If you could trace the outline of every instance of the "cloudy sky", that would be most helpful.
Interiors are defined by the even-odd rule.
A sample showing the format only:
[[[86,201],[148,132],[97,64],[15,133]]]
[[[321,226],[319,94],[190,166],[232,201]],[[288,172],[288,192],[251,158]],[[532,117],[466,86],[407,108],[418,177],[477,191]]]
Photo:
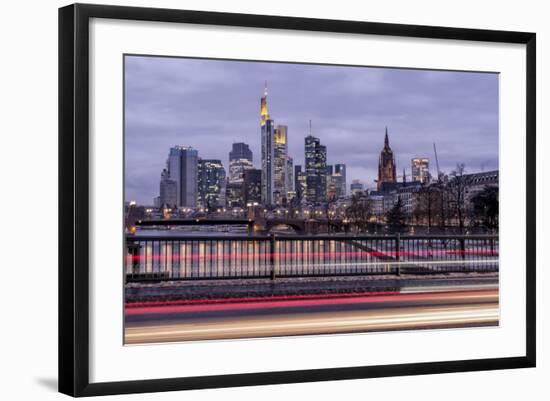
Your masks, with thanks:
[[[498,169],[498,74],[482,73],[354,67],[176,58],[125,56],[125,127],[126,199],[149,205],[158,193],[160,174],[165,165],[170,146],[183,145],[195,147],[202,158],[221,159],[226,169],[232,142],[244,142],[250,144],[256,168],[260,163],[260,99],[264,90],[264,82],[268,81],[268,110],[275,123],[288,125],[289,153],[295,164],[304,164],[304,138],[308,133],[308,120],[312,120],[313,132],[327,148],[328,164],[346,163],[348,186],[353,179],[359,179],[368,187],[373,187],[377,175],[378,155],[383,145],[384,129],[388,127],[390,145],[394,151],[399,175],[405,170],[410,176],[410,159],[419,156],[429,157],[431,174],[436,174],[433,146],[435,141],[441,170],[449,173],[459,163],[465,163],[467,172]]]

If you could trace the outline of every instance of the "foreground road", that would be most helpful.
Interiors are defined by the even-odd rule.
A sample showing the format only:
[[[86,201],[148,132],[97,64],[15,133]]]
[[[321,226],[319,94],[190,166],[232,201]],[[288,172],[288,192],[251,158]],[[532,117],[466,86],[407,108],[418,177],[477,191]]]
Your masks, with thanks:
[[[127,309],[126,318],[125,343],[131,344],[254,337],[318,334],[434,328],[498,325],[498,289],[476,288],[470,290],[360,296],[336,297],[326,297],[264,301],[253,300],[242,302],[204,303],[183,305],[153,306]]]

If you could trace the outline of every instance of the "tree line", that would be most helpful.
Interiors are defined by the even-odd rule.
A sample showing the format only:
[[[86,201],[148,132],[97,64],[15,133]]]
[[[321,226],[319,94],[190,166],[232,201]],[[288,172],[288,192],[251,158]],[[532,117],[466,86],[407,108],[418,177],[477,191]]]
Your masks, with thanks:
[[[464,175],[464,164],[459,164],[446,182],[439,180],[434,183],[421,186],[413,195],[413,208],[412,213],[406,213],[403,201],[399,196],[394,204],[383,216],[387,225],[395,227],[401,227],[409,225],[444,228],[450,226],[456,226],[461,233],[468,227],[482,227],[488,230],[498,230],[499,218],[499,188],[494,186],[487,186],[472,195],[467,191],[471,185],[471,176]],[[345,211],[345,216],[355,227],[358,232],[367,232],[367,223],[374,215],[372,200],[367,197],[359,195],[354,195],[351,200],[351,204]]]

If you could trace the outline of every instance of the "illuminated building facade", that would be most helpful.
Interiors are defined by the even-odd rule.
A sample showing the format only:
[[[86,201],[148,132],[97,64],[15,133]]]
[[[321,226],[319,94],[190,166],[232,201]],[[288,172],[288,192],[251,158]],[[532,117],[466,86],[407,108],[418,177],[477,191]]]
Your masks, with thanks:
[[[250,149],[248,144],[242,143],[232,143],[232,149],[229,154],[229,183],[242,183],[244,170],[253,168],[253,155]]]
[[[330,184],[328,188],[327,197],[332,200],[344,198],[345,194],[345,183],[344,179],[342,175],[338,173],[335,173],[330,176]]]
[[[334,166],[332,165],[327,165],[325,169],[325,178],[327,199],[330,198],[329,192],[331,191],[334,192],[334,188],[332,180],[333,170],[334,172]],[[335,193],[331,194],[334,195],[334,194]]]
[[[337,199],[336,192],[336,181],[335,176],[332,174],[326,176],[326,180],[327,184],[326,189],[326,196],[328,201],[333,201]]]
[[[336,185],[337,197],[340,198],[345,197],[347,192],[346,190],[347,186],[346,177],[346,165],[341,163],[337,164],[334,165],[335,169],[334,174],[339,177],[335,180],[337,181]]]
[[[311,121],[310,124],[310,133],[305,139],[305,162],[306,184],[307,189],[306,194],[306,199],[308,203],[315,204],[326,202],[326,163],[327,157],[326,146],[321,145],[319,138],[314,137],[311,133]]]
[[[286,191],[286,195],[288,200],[290,200],[295,197],[294,180],[294,175],[293,158],[289,156],[288,155],[286,162],[286,171],[285,175],[286,185],[285,183]]]
[[[231,208],[236,207],[243,207],[243,200],[244,196],[243,191],[243,184],[244,178],[239,182],[228,182],[226,188],[226,206]]]
[[[327,200],[333,201],[345,197],[346,191],[345,164],[336,164],[334,165],[328,165],[326,171],[326,191]]]
[[[298,199],[305,199],[306,193],[307,193],[306,174],[302,169],[302,165],[295,165],[294,168],[294,190]]]
[[[277,125],[274,131],[274,192],[278,193],[278,199],[274,200],[276,204],[280,204],[283,197],[286,197],[287,191],[287,159],[288,155],[287,140],[287,134],[288,128],[284,125]]]
[[[422,183],[429,183],[430,179],[429,166],[429,158],[413,158],[411,161],[411,165],[412,181],[416,181]]]
[[[199,159],[198,166],[198,204],[202,207],[208,208],[213,207],[225,206],[226,180],[226,173],[221,161],[216,159]]]
[[[396,167],[394,154],[392,150],[389,145],[389,141],[387,127],[386,128],[384,143],[384,147],[381,151],[379,161],[378,174],[377,189],[381,191],[384,187],[384,183],[396,183]]]
[[[243,178],[243,187],[242,191],[244,200],[244,206],[248,204],[258,203],[259,204],[262,200],[261,194],[262,189],[261,184],[262,171],[259,169],[249,169],[244,171]]]

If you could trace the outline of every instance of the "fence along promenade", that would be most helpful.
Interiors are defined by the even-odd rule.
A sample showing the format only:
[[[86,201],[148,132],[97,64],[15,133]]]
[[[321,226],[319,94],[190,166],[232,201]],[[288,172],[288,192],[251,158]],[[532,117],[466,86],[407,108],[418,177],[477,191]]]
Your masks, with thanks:
[[[364,235],[360,236],[345,235],[285,236],[268,235],[262,236],[167,236],[127,235],[126,240],[126,257],[125,264],[126,282],[153,282],[173,280],[190,280],[310,277],[369,275],[433,274],[457,272],[498,272],[498,235],[447,235],[419,236],[398,234],[381,236]]]

